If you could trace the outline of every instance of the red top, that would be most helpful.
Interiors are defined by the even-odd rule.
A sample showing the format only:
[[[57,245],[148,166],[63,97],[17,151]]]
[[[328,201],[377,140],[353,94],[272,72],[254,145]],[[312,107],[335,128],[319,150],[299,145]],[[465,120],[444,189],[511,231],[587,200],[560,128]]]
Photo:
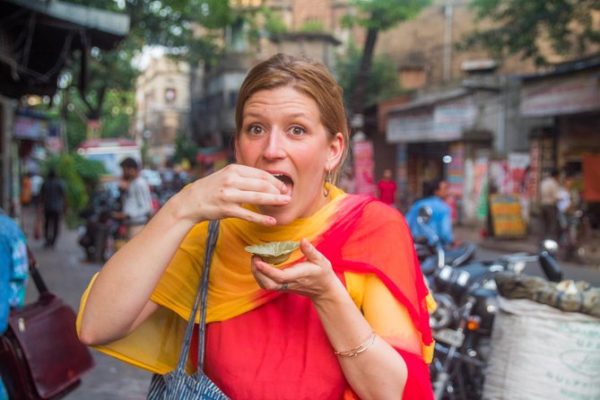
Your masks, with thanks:
[[[379,195],[379,199],[383,202],[389,205],[393,205],[396,191],[397,187],[396,183],[392,180],[381,179],[378,184]]]
[[[276,297],[254,309],[227,320],[207,324],[205,372],[231,399],[276,399],[280,400],[317,399],[347,400],[356,399],[345,378],[317,314],[309,298],[291,293],[279,293]],[[378,202],[352,195],[340,208],[337,221],[317,239],[317,248],[330,260],[338,278],[345,283],[345,272],[373,275],[382,282],[393,296],[406,310],[425,345],[430,345],[432,341],[425,301],[427,291],[416,258],[409,231],[401,215]],[[389,342],[403,358],[409,373],[402,400],[428,400],[433,398],[428,368],[421,354],[412,353]],[[196,360],[197,343],[192,343],[192,359]]]

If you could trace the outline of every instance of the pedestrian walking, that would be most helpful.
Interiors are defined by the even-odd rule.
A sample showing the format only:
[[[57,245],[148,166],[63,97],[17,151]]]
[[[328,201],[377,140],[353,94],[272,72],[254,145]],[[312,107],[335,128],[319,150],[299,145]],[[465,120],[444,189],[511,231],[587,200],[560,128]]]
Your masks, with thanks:
[[[333,184],[349,146],[349,131],[340,88],[324,65],[306,59],[277,55],[253,67],[240,88],[236,110],[235,154],[237,162],[194,182],[172,197],[142,230],[105,264],[82,298],[79,331],[81,340],[160,375],[174,368],[180,349],[164,347],[168,343],[181,343],[176,326],[167,322],[189,317],[197,293],[207,237],[208,220],[221,220],[208,281],[206,340],[204,358],[208,377],[230,398],[263,399],[349,399],[360,398],[433,399],[428,368],[433,343],[428,323],[427,290],[416,260],[414,246],[401,213],[370,197],[345,194]],[[277,267],[243,250],[248,245],[294,240],[300,247]]]
[[[6,215],[2,208],[0,208],[0,334],[4,334],[8,326],[8,320],[11,308],[23,306],[25,299],[25,293],[28,277],[28,259],[25,235],[13,219]],[[8,400],[8,395],[3,380],[8,378],[0,376],[0,400]]]
[[[542,239],[549,238],[549,239],[558,240],[559,235],[558,212],[558,204],[560,196],[561,188],[558,178],[560,174],[558,169],[553,169],[548,176],[547,176],[541,181],[540,188],[541,217],[542,221]]]
[[[385,169],[382,177],[379,181],[377,185],[378,189],[378,198],[383,202],[391,206],[395,206],[395,199],[397,188],[396,182],[392,179],[392,171],[389,169]]]
[[[40,197],[40,205],[43,211],[44,219],[44,229],[45,247],[54,247],[59,235],[62,216],[66,208],[66,188],[64,183],[56,174],[55,170],[51,168],[48,172],[46,179],[42,185]]]
[[[122,193],[122,211],[115,212],[115,217],[123,221],[127,227],[127,241],[139,233],[151,216],[153,211],[152,204],[152,198],[149,186],[147,182],[140,174],[140,169],[137,161],[130,157],[126,157],[120,164],[122,171],[122,178],[119,183],[119,187]]]

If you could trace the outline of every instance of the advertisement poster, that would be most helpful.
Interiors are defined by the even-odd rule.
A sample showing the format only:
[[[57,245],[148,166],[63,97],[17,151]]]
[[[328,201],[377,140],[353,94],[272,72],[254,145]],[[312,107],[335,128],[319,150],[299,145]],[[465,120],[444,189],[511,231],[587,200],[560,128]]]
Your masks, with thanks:
[[[530,155],[527,153],[508,153],[508,168],[510,177],[511,187],[510,193],[516,194],[517,193],[523,193],[525,192],[527,173],[528,168],[530,165]]]
[[[353,143],[353,154],[355,178],[355,190],[357,194],[376,195],[374,179],[374,169],[373,146],[371,141],[364,140]]]
[[[522,217],[521,203],[518,195],[501,195],[490,195],[490,211],[492,219],[493,231],[495,237],[517,238],[525,236],[526,232],[526,227]]]
[[[465,165],[465,146],[461,143],[451,145],[449,151],[451,158],[451,160],[447,168],[447,176],[450,194],[454,196],[458,199],[462,198],[464,187]]]

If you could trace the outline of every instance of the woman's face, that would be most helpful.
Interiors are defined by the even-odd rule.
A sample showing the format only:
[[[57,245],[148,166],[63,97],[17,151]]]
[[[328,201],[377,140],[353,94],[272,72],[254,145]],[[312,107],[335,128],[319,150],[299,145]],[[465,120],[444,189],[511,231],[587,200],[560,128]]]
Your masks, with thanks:
[[[258,91],[251,96],[244,105],[242,127],[236,139],[236,158],[238,163],[267,171],[284,181],[293,199],[285,206],[262,206],[261,212],[276,218],[279,224],[287,224],[298,218],[307,217],[311,215],[327,202],[323,194],[323,182],[326,171],[334,169],[340,161],[345,146],[343,136],[339,131],[333,138],[327,131],[321,122],[319,109],[315,101],[310,97],[289,86],[285,86],[273,89]]]

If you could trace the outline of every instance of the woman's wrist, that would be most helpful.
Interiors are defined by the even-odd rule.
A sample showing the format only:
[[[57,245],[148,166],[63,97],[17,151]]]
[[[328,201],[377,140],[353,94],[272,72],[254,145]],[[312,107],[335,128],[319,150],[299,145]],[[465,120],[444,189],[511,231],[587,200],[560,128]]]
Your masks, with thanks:
[[[185,205],[186,202],[182,195],[182,192],[179,192],[168,200],[164,205],[161,210],[160,214],[164,214],[166,219],[168,220],[170,224],[184,224],[190,227],[190,228],[202,220],[202,219],[197,220],[193,218],[191,214],[185,213],[187,208]]]
[[[325,309],[329,307],[334,306],[352,301],[345,287],[340,279],[332,272],[330,278],[323,291],[320,293],[311,297],[311,299],[316,308]]]

